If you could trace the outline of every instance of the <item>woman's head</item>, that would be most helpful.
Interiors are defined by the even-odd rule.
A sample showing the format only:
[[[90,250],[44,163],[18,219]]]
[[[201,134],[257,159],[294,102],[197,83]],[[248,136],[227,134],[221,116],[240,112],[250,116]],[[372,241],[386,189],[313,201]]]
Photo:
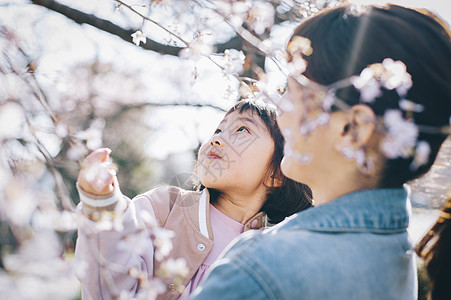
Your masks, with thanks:
[[[345,126],[339,130],[343,136],[352,139],[360,138],[359,126],[362,116],[370,120],[384,118],[385,131],[390,123],[407,131],[399,133],[397,138],[402,139],[419,129],[415,142],[425,141],[409,150],[402,149],[392,155],[377,156],[373,159],[378,165],[377,187],[400,187],[404,183],[420,176],[430,168],[446,135],[431,131],[438,131],[450,123],[451,107],[451,40],[447,30],[431,15],[403,7],[392,5],[382,7],[371,6],[358,9],[348,5],[325,11],[303,22],[294,32],[291,43],[299,36],[310,40],[313,51],[303,56],[307,66],[302,74],[310,80],[325,86],[334,86],[334,93],[344,106],[356,108],[348,110],[348,122],[340,123]],[[366,155],[382,154],[381,146],[390,153],[390,145],[383,138],[385,134],[374,134],[370,137],[365,136],[360,144],[351,142],[341,149],[335,143],[335,150],[350,159],[362,161],[362,152],[350,151],[347,147],[352,144],[354,150],[363,150]],[[382,88],[372,89],[378,84],[368,79],[368,73],[382,82],[387,70],[396,73],[392,81],[385,81]],[[424,164],[418,164],[414,160],[415,148],[418,152],[426,147],[426,142],[431,150]],[[360,74],[360,82],[351,80],[350,84],[339,86],[334,84]],[[366,130],[373,130],[377,133],[379,125],[372,122],[374,129],[367,126]],[[366,90],[358,88],[362,81],[366,86]],[[360,73],[370,65],[374,65],[363,74]],[[372,99],[364,101],[369,94]],[[332,106],[331,112],[338,110]],[[407,73],[402,69],[405,64]],[[398,84],[395,88],[389,84]]]
[[[251,189],[263,183],[267,197],[261,210],[267,214],[270,222],[275,223],[279,222],[289,215],[311,206],[311,190],[306,186],[286,178],[280,171],[280,165],[283,155],[284,140],[277,125],[275,106],[259,100],[242,100],[233,106],[226,114],[212,138],[202,146],[199,152],[198,175],[203,185],[209,188],[213,195],[217,192],[221,193],[227,189]]]

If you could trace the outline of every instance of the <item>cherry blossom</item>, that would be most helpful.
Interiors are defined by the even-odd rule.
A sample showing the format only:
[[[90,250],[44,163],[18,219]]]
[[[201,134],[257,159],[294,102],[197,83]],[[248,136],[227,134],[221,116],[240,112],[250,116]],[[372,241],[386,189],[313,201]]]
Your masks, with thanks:
[[[153,239],[154,244],[156,248],[155,251],[155,258],[160,261],[162,261],[169,253],[172,249],[172,244],[171,240],[174,236],[174,232],[173,231],[162,228],[157,228],[153,230],[152,234],[154,238]]]
[[[132,36],[133,42],[134,43],[138,46],[139,46],[141,42],[144,44],[146,43],[146,37],[144,33],[140,30],[139,30],[135,32],[130,36]]]
[[[424,106],[411,101],[406,99],[401,99],[399,102],[399,106],[402,110],[406,111],[410,111],[419,113],[423,111],[424,110]]]
[[[363,70],[360,75],[352,78],[352,82],[355,88],[359,90],[361,94],[361,100],[364,102],[373,102],[378,97],[382,96],[381,86],[388,90],[393,90],[394,88],[401,97],[405,96],[412,85],[411,75],[407,73],[405,65],[400,61],[394,61],[387,57],[383,62],[371,65]]]
[[[227,16],[229,21],[234,28],[239,28],[243,24],[247,17],[248,12],[253,2],[249,0],[233,1],[225,1],[221,0],[219,1],[214,1],[215,7],[223,16]]]
[[[189,58],[195,60],[199,60],[201,57],[208,56],[213,53],[214,48],[210,45],[204,42],[199,38],[193,41],[189,44],[187,48],[183,49],[180,53],[180,57],[185,58]]]
[[[374,76],[375,75],[373,69],[367,68],[362,71],[358,77],[354,77],[352,80],[354,87],[360,91],[360,97],[361,101],[369,103],[374,102],[376,98],[381,96],[382,94],[379,83]]]
[[[387,133],[381,145],[381,147],[387,158],[394,159],[392,158],[402,157],[406,158],[412,155],[412,150],[416,143],[418,135],[418,127],[410,120],[404,119],[400,110],[387,110],[384,115],[383,120]]]
[[[249,9],[247,18],[246,22],[254,32],[258,35],[263,34],[267,28],[269,28],[273,25],[274,21],[274,12],[275,14],[274,8],[271,3],[266,2],[262,1],[254,1]]]
[[[428,143],[424,141],[419,141],[416,146],[415,151],[414,159],[410,167],[414,170],[428,162],[431,149]]]
[[[170,258],[166,260],[161,264],[161,270],[160,270],[164,275],[164,277],[179,277],[183,278],[188,275],[189,270],[186,263],[186,259],[180,258],[176,259]]]
[[[406,66],[400,61],[394,61],[390,58],[385,58],[381,65],[385,68],[385,72],[382,76],[382,83],[385,88],[389,90],[397,89],[396,90],[400,96],[406,96],[407,92],[412,86],[412,82],[411,77],[409,73],[407,73]]]
[[[227,74],[239,74],[243,72],[243,67],[245,60],[245,56],[243,52],[235,49],[228,49],[224,51],[225,64],[224,62],[224,72]]]

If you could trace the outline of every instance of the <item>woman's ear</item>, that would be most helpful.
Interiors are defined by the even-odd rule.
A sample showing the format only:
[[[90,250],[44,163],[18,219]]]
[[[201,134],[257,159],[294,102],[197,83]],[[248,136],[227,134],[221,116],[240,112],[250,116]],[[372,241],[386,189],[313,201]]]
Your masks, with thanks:
[[[342,150],[345,147],[356,150],[363,148],[368,144],[375,131],[375,115],[373,110],[368,106],[363,104],[353,105],[350,110],[346,112],[345,117],[345,122],[342,122],[342,129],[341,136],[335,146],[338,151]]]

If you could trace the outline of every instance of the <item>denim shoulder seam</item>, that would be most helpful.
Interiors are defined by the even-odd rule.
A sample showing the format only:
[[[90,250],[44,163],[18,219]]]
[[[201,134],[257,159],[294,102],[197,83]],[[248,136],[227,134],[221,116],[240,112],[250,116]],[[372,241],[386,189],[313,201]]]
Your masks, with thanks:
[[[308,231],[321,232],[334,233],[332,232],[341,233],[368,233],[387,234],[400,233],[404,232],[408,229],[406,228],[386,229],[373,229],[357,227],[354,228],[350,227],[304,227],[300,226],[298,227],[288,229],[291,231],[304,230]]]

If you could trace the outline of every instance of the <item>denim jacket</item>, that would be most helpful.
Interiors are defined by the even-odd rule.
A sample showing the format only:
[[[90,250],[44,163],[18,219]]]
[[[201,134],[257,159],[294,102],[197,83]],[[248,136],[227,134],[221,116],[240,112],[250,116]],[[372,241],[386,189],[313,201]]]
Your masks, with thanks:
[[[359,191],[340,197],[329,203],[302,211],[270,229],[260,232],[250,232],[241,236],[230,245],[209,274],[189,299],[310,299],[314,300],[329,299],[366,299],[400,300],[417,298],[417,278],[414,252],[407,233],[409,219],[410,203],[407,199],[407,192],[402,189],[377,189]]]

